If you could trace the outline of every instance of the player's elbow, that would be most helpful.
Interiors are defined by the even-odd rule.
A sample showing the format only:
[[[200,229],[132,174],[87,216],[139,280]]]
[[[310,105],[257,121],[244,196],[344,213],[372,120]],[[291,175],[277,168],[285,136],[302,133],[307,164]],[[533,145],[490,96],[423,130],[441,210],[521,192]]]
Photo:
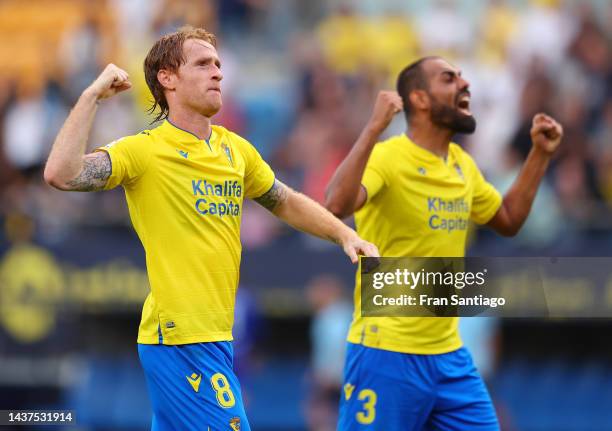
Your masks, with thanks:
[[[513,237],[517,235],[520,230],[521,225],[515,224],[507,224],[509,225],[500,226],[496,229],[497,233],[505,237]]]
[[[325,201],[325,205],[326,209],[332,213],[335,217],[342,219],[350,216],[350,211],[347,210],[346,206],[344,206],[338,201],[327,196]]]
[[[65,191],[69,190],[69,188],[57,169],[47,164],[45,167],[43,175],[45,182],[49,185],[57,189]]]
[[[57,171],[51,167],[50,167],[48,163],[45,167],[43,175],[44,179],[45,182],[49,185],[53,187],[58,188],[59,182],[58,178]]]

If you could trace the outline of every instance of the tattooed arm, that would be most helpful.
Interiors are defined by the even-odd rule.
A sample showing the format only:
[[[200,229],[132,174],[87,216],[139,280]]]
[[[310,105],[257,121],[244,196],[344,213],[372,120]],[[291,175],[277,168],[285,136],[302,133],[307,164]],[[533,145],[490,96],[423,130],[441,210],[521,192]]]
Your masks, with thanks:
[[[110,63],[100,75],[82,94],[66,120],[55,141],[45,168],[44,177],[47,183],[61,190],[84,191],[102,190],[111,173],[111,164],[109,156],[102,152],[85,155],[88,138],[96,111],[98,101],[112,96],[131,87],[127,73]]]
[[[63,190],[78,191],[98,191],[103,189],[112,171],[111,161],[108,153],[100,151],[95,153],[85,155],[82,160],[83,165],[81,170],[77,177],[65,183],[68,187],[62,188]]]
[[[375,246],[361,239],[354,230],[346,225],[323,207],[306,196],[293,190],[276,179],[270,191],[254,200],[284,221],[295,228],[305,232],[333,242],[342,246],[345,252],[351,259],[353,263],[357,263],[359,254],[367,256],[380,256]]]

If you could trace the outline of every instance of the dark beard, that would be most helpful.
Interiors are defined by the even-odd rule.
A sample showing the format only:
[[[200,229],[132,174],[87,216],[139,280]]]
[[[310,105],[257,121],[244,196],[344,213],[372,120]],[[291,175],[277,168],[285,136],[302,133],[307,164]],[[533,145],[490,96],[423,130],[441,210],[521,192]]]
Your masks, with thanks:
[[[446,106],[432,99],[431,116],[431,120],[435,125],[447,128],[456,133],[461,133],[470,134],[474,132],[476,128],[476,119],[472,116],[465,115],[459,112],[457,108]]]

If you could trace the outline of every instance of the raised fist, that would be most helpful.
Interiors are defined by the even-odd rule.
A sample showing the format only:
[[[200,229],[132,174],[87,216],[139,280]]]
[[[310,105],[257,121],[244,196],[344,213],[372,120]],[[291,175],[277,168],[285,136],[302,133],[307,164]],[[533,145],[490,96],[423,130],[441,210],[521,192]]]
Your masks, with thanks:
[[[541,113],[539,113],[534,116],[530,133],[533,146],[540,149],[549,154],[553,154],[557,149],[561,141],[563,134],[563,128],[558,122],[548,115]]]
[[[403,103],[401,98],[397,92],[393,91],[380,91],[377,97],[372,115],[370,119],[370,124],[378,130],[382,132],[389,124],[397,113],[403,110]]]
[[[91,92],[99,100],[111,97],[118,93],[130,89],[132,84],[129,80],[129,74],[111,63],[107,65],[103,71],[89,87],[86,91]]]

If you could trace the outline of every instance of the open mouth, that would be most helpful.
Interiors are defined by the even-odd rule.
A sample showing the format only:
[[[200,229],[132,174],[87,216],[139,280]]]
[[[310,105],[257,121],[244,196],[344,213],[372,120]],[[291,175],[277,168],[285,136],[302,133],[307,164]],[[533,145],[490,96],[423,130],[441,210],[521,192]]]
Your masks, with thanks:
[[[463,94],[458,100],[457,104],[458,110],[462,113],[466,115],[471,115],[470,106],[470,95],[468,94]]]

